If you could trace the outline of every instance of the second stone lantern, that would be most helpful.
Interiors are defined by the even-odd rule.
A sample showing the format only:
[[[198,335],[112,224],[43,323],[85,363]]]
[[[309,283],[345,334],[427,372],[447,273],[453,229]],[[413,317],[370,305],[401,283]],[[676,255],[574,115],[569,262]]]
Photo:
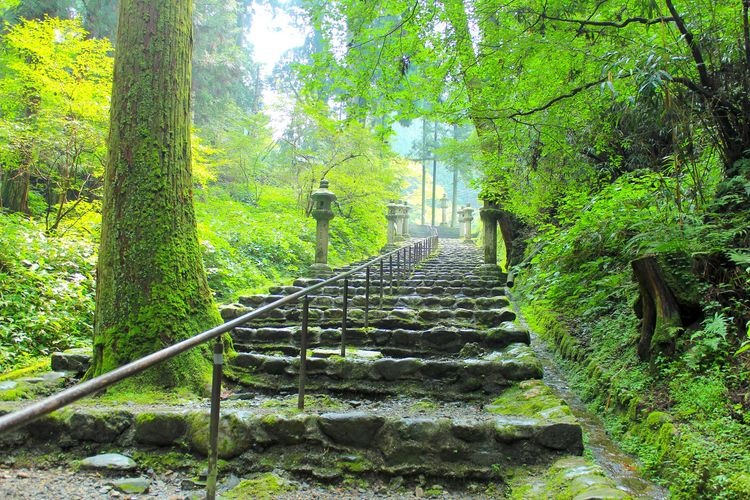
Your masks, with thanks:
[[[335,216],[331,206],[336,199],[336,195],[328,190],[329,182],[323,178],[320,183],[319,189],[314,192],[310,195],[313,204],[311,214],[316,221],[316,239],[315,260],[310,269],[315,276],[322,276],[330,273],[331,269],[327,262],[329,238],[329,221]]]
[[[441,210],[441,221],[440,226],[447,226],[447,210],[449,203],[449,201],[445,192],[442,197],[439,201]]]

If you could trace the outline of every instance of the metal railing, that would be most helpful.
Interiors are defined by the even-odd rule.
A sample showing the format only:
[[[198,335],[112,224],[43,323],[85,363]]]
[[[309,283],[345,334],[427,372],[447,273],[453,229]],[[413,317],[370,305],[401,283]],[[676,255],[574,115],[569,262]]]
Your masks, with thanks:
[[[395,282],[406,276],[423,260],[436,250],[438,243],[437,231],[432,227],[432,236],[417,241],[384,254],[352,269],[305,288],[199,334],[115,369],[107,373],[69,388],[24,408],[0,417],[0,433],[13,430],[87,396],[107,388],[118,382],[142,372],[149,368],[214,339],[213,371],[209,434],[208,472],[206,498],[213,499],[216,491],[221,382],[223,374],[224,350],[222,335],[254,319],[259,318],[274,310],[302,299],[302,323],[300,353],[298,409],[304,409],[310,297],[312,293],[343,280],[343,314],[341,328],[341,356],[347,355],[345,345],[348,322],[349,278],[358,273],[365,271],[364,327],[369,328],[370,294],[372,278],[372,268],[376,267],[379,275],[379,307],[383,307],[386,282],[392,296]]]

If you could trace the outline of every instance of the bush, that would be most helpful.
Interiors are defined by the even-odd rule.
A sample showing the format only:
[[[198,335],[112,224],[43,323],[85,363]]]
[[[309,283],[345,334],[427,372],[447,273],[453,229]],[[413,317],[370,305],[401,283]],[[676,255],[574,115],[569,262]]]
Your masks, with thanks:
[[[47,237],[40,224],[17,215],[0,214],[0,273],[0,372],[16,366],[36,356],[47,355],[54,351],[84,345],[91,340],[94,307],[94,269],[96,260],[94,244],[89,237],[70,232],[65,237]]]

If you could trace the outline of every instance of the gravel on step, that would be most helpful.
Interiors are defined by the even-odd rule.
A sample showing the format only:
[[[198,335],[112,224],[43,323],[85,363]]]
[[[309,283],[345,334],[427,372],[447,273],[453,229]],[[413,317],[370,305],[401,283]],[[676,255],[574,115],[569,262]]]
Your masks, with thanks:
[[[112,484],[113,477],[90,472],[76,471],[62,467],[48,468],[17,468],[0,465],[0,498],[15,499],[131,499],[157,498],[171,500],[204,498],[204,489],[183,489],[183,482],[188,478],[178,473],[164,474],[153,474],[149,477],[151,484],[147,494],[125,494],[114,489]],[[469,483],[456,487],[439,485],[435,479],[414,478],[405,480],[399,476],[394,478],[376,478],[368,480],[357,480],[353,483],[323,484],[302,479],[288,480],[293,490],[273,495],[278,499],[380,499],[384,498],[409,499],[426,497],[429,492],[431,498],[458,499],[474,499],[495,497],[500,491],[495,484]]]

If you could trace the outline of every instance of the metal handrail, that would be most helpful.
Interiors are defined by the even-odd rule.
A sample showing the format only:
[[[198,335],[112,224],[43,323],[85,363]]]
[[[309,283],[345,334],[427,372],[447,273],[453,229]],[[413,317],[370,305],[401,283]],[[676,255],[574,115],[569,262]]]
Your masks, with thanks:
[[[218,340],[214,350],[214,362],[210,434],[209,479],[213,475],[213,487],[209,484],[206,497],[213,498],[215,494],[216,464],[220,385],[223,361],[223,347],[221,336],[235,328],[278,308],[304,298],[303,320],[307,318],[310,294],[327,286],[345,280],[345,296],[348,295],[348,278],[364,269],[367,273],[365,327],[368,323],[370,267],[378,264],[380,276],[379,288],[381,308],[383,301],[383,291],[385,287],[383,264],[388,258],[389,266],[389,286],[393,294],[393,258],[395,254],[399,263],[398,275],[409,271],[406,264],[407,250],[412,267],[432,253],[437,247],[438,241],[437,230],[433,227],[431,236],[383,254],[359,266],[298,291],[190,338],[155,352],[87,381],[78,384],[14,412],[0,416],[0,433],[13,430],[87,396],[105,389],[122,380],[142,372],[150,367],[174,357],[213,339]],[[304,386],[306,347],[306,337],[307,321],[303,322],[303,340],[300,352],[300,409],[304,404]],[[342,334],[342,354],[346,354],[343,344],[346,331],[346,319],[344,319]],[[401,265],[402,253],[404,261],[403,270]]]

